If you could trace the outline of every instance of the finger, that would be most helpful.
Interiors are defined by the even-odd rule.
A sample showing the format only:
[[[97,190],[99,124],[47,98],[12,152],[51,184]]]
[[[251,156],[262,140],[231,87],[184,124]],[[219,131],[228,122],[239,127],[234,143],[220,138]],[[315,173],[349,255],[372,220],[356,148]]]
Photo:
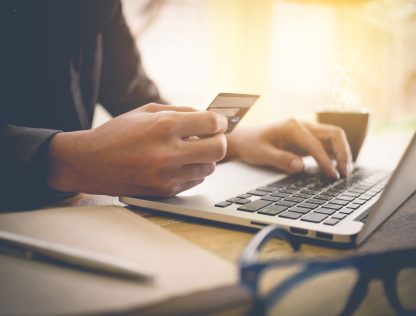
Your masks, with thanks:
[[[208,138],[199,139],[183,140],[181,144],[180,152],[182,153],[181,158],[181,162],[183,165],[195,163],[210,163],[219,161],[224,159],[226,153],[227,143],[226,138],[224,134],[217,134]]]
[[[169,105],[154,103],[150,103],[143,106],[137,108],[133,111],[145,111],[151,113],[153,113],[163,111],[186,112],[194,112],[198,111],[194,108],[187,106],[181,106]]]
[[[178,188],[176,193],[174,194],[179,194],[179,193],[187,190],[192,188],[201,183],[205,180],[204,179],[200,179],[198,180],[192,180],[183,184]]]
[[[346,176],[350,174],[352,170],[352,157],[350,147],[347,138],[343,129],[338,127],[325,124],[314,124],[308,123],[304,125],[308,128],[308,130],[313,134],[320,140],[329,144],[330,150],[334,155],[337,162],[337,168],[342,175]]]
[[[294,173],[301,172],[304,168],[304,166],[302,158],[294,154],[284,150],[279,149],[270,145],[266,145],[261,147],[260,151],[260,155],[261,159],[260,164],[265,165],[271,166],[288,173]]]
[[[196,111],[198,112],[177,113],[175,117],[177,124],[178,132],[179,136],[183,138],[187,138],[193,136],[202,136],[213,135],[219,133],[224,133],[227,128],[228,122],[224,115],[219,114],[214,112],[206,111]]]
[[[322,144],[305,126],[301,124],[297,124],[292,130],[290,134],[292,138],[292,141],[296,143],[300,148],[304,150],[314,158],[323,172],[327,176],[335,179],[339,178],[339,173],[334,167],[330,158],[324,148]]]
[[[178,179],[182,182],[188,182],[194,180],[199,180],[203,179],[213,173],[215,169],[215,163],[196,163],[194,164],[184,165],[175,171],[173,176]]]

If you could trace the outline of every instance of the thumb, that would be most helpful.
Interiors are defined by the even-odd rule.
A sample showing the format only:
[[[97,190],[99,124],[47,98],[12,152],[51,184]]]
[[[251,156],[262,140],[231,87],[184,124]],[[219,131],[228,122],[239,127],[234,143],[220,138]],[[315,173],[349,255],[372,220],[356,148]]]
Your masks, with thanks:
[[[263,155],[263,159],[265,164],[272,166],[288,173],[296,173],[302,171],[304,167],[304,164],[302,158],[290,152],[283,150],[277,148],[272,146],[267,146],[264,150]]]

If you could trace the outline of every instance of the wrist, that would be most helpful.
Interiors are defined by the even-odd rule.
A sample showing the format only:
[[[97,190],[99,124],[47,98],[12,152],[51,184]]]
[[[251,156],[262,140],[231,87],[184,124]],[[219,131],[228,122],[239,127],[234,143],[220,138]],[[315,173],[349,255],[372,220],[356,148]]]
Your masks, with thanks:
[[[229,160],[239,159],[240,158],[240,154],[238,149],[239,145],[239,137],[236,131],[231,132],[233,133],[226,134],[227,140],[227,151],[226,156],[224,160],[228,161]]]
[[[47,160],[48,160],[47,177],[47,184],[50,189],[63,192],[79,192],[79,184],[82,183],[82,172],[80,172],[79,164],[83,164],[82,151],[84,147],[86,131],[77,131],[75,132],[65,132],[57,134],[52,138],[49,144]]]

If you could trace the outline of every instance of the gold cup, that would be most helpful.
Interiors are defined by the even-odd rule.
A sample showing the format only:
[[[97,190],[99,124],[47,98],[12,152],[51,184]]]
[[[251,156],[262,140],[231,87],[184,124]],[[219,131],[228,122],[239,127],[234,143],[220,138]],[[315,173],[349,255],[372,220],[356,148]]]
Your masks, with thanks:
[[[366,109],[359,111],[347,111],[325,110],[321,110],[316,112],[317,122],[327,124],[333,125],[341,127],[345,131],[351,150],[353,161],[357,161],[356,160],[366,137],[369,123],[370,112]]]

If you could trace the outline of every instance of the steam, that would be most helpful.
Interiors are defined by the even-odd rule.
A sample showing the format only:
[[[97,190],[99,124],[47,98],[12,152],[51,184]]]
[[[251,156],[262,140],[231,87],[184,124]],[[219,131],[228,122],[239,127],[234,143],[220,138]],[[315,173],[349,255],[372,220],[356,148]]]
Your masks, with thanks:
[[[334,67],[336,75],[332,88],[331,95],[331,103],[337,110],[342,111],[351,111],[359,105],[360,101],[358,95],[354,92],[353,85],[353,77],[357,77],[361,73],[361,69],[359,61],[359,55],[358,51],[355,51],[351,59],[346,63],[341,63],[339,59],[335,62]]]

